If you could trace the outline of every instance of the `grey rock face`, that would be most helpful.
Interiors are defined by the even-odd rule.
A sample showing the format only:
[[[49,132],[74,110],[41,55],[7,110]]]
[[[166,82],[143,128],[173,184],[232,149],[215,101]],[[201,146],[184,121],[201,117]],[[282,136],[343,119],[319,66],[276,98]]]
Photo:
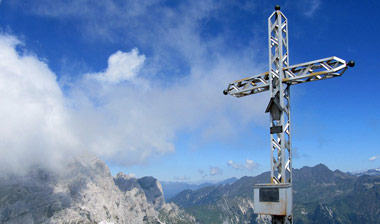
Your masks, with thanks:
[[[172,224],[176,223],[180,224],[193,224],[198,223],[195,218],[187,213],[182,209],[177,206],[176,204],[172,203],[165,203],[162,207],[160,211],[159,216],[160,220],[164,222],[165,223]]]
[[[147,198],[148,202],[152,204],[156,210],[160,210],[165,203],[165,200],[163,194],[162,186],[158,180],[152,177],[144,177],[137,180],[139,184],[144,191]]]
[[[130,205],[136,209],[138,213],[145,214],[146,212],[146,216],[142,219],[144,219],[146,223],[160,223],[157,217],[159,213],[156,211],[152,202],[148,201],[145,193],[143,189],[138,182],[138,180],[134,177],[129,176],[123,173],[118,173],[114,180],[115,184],[124,195],[126,199],[128,199]]]
[[[144,192],[139,183],[138,183],[136,178],[132,176],[130,176],[121,172],[119,172],[114,179],[114,181],[117,187],[123,192],[130,191],[135,188],[136,188],[142,192],[142,193]]]
[[[158,219],[158,213],[149,205],[141,188],[129,186],[130,190],[122,191],[116,186],[108,168],[105,163],[93,157],[86,155],[72,162],[65,173],[57,174],[50,173],[39,169],[33,169],[27,176],[19,177],[9,177],[0,181],[0,223],[98,223],[102,222],[115,223],[161,223]]]
[[[118,173],[114,179],[116,185],[125,195],[125,197],[129,198],[131,197],[138,198],[139,205],[133,203],[133,206],[139,206],[142,208],[146,208],[146,212],[148,215],[148,217],[154,217],[157,211],[159,215],[158,215],[160,222],[164,223],[173,224],[180,223],[193,224],[197,223],[195,218],[187,213],[182,209],[173,203],[165,203],[164,197],[161,184],[158,180],[152,177],[145,177],[137,179],[128,175],[122,173]],[[151,219],[147,221],[150,223],[155,221]]]
[[[0,179],[0,223],[8,224],[61,223],[109,223],[116,224],[121,223],[126,224],[195,223],[195,218],[189,215],[173,204],[166,204],[163,196],[161,184],[154,177],[147,177],[138,179],[120,172],[114,179],[105,163],[90,155],[85,155],[71,162],[63,173],[55,173],[36,168],[30,170],[26,176],[10,176]],[[158,217],[162,217],[162,222]]]

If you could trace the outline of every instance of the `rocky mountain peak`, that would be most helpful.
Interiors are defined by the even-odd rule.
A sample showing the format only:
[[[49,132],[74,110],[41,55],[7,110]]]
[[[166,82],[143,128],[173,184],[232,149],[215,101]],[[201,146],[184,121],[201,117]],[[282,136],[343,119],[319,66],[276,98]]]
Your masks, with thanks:
[[[114,179],[114,181],[116,185],[122,192],[131,191],[132,189],[136,189],[143,192],[143,190],[135,177],[119,172]]]
[[[317,183],[322,183],[320,182],[327,183],[334,182],[334,174],[329,168],[322,164],[318,164],[317,166],[311,167],[306,166],[301,168],[302,169],[295,169],[293,170],[293,174],[295,174],[300,177],[298,181],[302,182],[305,179],[309,179],[308,183],[310,184]]]
[[[165,202],[161,183],[156,179],[153,177],[144,177],[137,180],[139,184],[145,193],[148,202],[152,204],[153,205],[155,209],[161,209]]]
[[[63,173],[55,173],[50,171],[37,168],[33,169],[25,176],[14,176],[11,178],[4,178],[0,180],[0,223],[98,223],[102,222],[117,223],[159,223],[158,212],[153,209],[147,202],[145,197],[138,196],[145,193],[141,189],[141,193],[129,193],[128,195],[119,190],[114,181],[106,164],[95,157],[89,156],[81,156],[72,161]]]
[[[156,179],[152,177],[145,177],[137,179],[133,176],[128,175],[123,173],[118,173],[114,179],[116,185],[124,194],[126,198],[139,198],[139,204],[133,204],[134,207],[139,206],[143,208],[148,208],[147,213],[152,215],[156,211],[158,211],[160,221],[166,223],[190,223],[188,224],[197,223],[194,217],[186,213],[176,205],[172,203],[166,203],[164,199],[161,183]]]
[[[325,165],[321,163],[313,167],[313,169],[321,171],[330,172],[332,171]]]

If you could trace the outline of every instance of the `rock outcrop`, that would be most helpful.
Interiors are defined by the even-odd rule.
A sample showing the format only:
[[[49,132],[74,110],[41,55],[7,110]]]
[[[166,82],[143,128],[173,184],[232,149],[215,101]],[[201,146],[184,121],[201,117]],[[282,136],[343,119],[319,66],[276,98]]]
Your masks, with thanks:
[[[144,190],[138,185],[137,181],[127,183],[130,185],[116,185],[106,164],[94,157],[87,155],[79,158],[72,162],[63,173],[52,173],[38,168],[32,169],[26,176],[11,176],[5,177],[0,180],[0,223],[8,224],[12,223],[129,223],[133,224],[140,223],[161,223],[158,218],[158,212],[154,210],[154,206],[149,204],[145,197]]]
[[[144,177],[137,180],[141,187],[145,193],[148,202],[152,204],[156,210],[158,210],[162,208],[165,203],[165,199],[164,199],[162,187],[159,181],[156,179],[152,177]]]
[[[188,224],[197,223],[196,219],[192,216],[188,214],[182,209],[173,203],[166,203],[164,197],[162,187],[159,181],[153,177],[145,177],[137,179],[134,177],[127,175],[123,173],[118,173],[114,179],[115,184],[117,185],[120,190],[124,193],[126,197],[138,198],[137,202],[141,203],[134,205],[148,210],[144,211],[148,214],[148,217],[156,217],[154,216],[158,211],[158,215],[160,222],[169,224],[184,223]],[[155,220],[148,220],[149,223]]]
[[[51,172],[38,168],[31,169],[27,175],[0,177],[0,223],[7,224],[26,223],[30,224],[37,223],[98,223],[127,224],[196,223],[195,218],[189,215],[173,204],[166,204],[163,196],[161,184],[153,177],[136,178],[122,173],[117,174],[115,178],[111,176],[109,169],[105,163],[93,156],[83,155],[70,163],[64,172]]]

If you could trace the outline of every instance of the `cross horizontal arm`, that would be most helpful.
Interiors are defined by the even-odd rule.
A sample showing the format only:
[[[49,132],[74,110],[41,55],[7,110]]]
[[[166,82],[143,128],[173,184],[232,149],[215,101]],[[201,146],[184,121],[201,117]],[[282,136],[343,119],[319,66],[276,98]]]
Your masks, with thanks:
[[[222,92],[226,95],[229,94],[236,97],[241,97],[253,94],[258,93],[269,90],[269,79],[268,72],[267,72],[254,76],[245,78],[232,82],[228,85],[227,89]]]
[[[291,85],[308,82],[320,80],[337,77],[341,76],[347,69],[347,65],[346,61],[337,57],[333,56],[333,57],[326,58],[304,63],[286,67],[283,69],[285,78],[284,76],[282,82]],[[228,85],[227,89],[223,91],[226,95],[228,94],[237,97],[241,97],[258,93],[269,90],[269,74],[270,73],[266,72],[261,74],[232,82]]]
[[[347,69],[347,64],[344,60],[334,56],[332,57],[326,58],[300,64],[287,67],[284,68],[285,76],[282,83],[293,84],[291,85],[302,83],[320,80],[337,77],[341,76]]]

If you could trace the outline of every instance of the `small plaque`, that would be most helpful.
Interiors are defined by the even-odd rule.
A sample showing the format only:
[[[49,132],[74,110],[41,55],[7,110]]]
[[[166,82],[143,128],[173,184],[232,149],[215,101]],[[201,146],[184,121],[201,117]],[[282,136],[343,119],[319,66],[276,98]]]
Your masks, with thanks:
[[[259,201],[262,202],[279,202],[279,188],[260,188],[259,195]]]
[[[282,126],[274,126],[270,128],[270,134],[281,133],[282,131]]]

